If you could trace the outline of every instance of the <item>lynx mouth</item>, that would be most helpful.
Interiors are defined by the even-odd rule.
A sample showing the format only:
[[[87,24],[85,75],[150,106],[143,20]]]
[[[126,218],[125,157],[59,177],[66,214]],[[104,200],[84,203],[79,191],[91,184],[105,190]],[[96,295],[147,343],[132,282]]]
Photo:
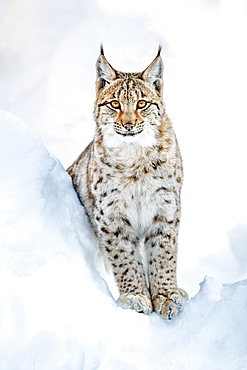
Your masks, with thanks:
[[[138,131],[140,132],[132,132],[122,133],[118,133],[125,137],[132,136],[132,137],[137,135],[141,133],[143,131]]]
[[[137,135],[142,133],[143,132],[143,128],[142,130],[134,131],[130,131],[124,132],[121,130],[116,130],[115,128],[115,132],[119,135],[126,137],[133,137]]]
[[[132,129],[124,130],[123,127],[119,127],[119,125],[115,124],[114,125],[114,130],[117,134],[122,136],[125,137],[133,137],[137,135],[142,133],[144,128],[144,125],[139,125],[139,127],[135,127]]]

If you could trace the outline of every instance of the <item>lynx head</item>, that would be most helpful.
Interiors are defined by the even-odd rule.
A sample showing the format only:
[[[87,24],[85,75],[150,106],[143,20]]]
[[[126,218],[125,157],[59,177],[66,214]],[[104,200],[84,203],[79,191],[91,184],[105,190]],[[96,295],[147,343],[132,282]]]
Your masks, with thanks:
[[[143,72],[133,73],[126,73],[115,70],[107,61],[101,47],[101,53],[96,64],[97,74],[96,91],[95,115],[97,126],[97,130],[101,134],[104,144],[110,147],[125,145],[124,143],[135,143],[142,146],[154,146],[159,135],[159,126],[161,125],[164,114],[164,106],[162,98],[162,91],[163,83],[162,79],[163,65],[160,55],[161,48],[160,46],[156,57],[152,62]]]

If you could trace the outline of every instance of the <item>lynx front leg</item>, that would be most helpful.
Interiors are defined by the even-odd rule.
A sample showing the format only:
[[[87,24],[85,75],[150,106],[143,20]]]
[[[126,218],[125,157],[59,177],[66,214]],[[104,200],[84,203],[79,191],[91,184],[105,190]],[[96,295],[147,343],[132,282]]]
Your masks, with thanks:
[[[187,293],[181,289],[178,289],[177,284],[176,272],[177,266],[177,240],[179,217],[175,217],[173,220],[167,221],[164,215],[160,214],[156,214],[152,224],[146,236],[145,242],[148,253],[148,271],[153,308],[156,312],[166,319],[170,319],[176,316],[182,308],[184,303],[188,298]]]
[[[142,313],[147,314],[152,313],[152,305],[149,291],[147,287],[146,276],[144,272],[143,265],[138,250],[139,239],[133,233],[129,220],[123,215],[116,224],[116,220],[110,223],[106,226],[101,226],[99,229],[99,240],[102,248],[105,252],[112,266],[113,272],[120,294],[118,302],[123,308],[130,308]]]

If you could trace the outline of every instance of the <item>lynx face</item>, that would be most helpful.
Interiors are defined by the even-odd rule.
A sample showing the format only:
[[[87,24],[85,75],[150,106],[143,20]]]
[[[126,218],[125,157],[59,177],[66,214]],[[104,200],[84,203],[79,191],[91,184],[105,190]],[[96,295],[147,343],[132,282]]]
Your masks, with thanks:
[[[160,117],[164,114],[164,107],[162,99],[162,81],[159,76],[162,72],[163,67],[161,59],[154,60],[152,64],[142,73],[125,73],[114,70],[102,54],[97,61],[98,72],[97,87],[97,98],[95,108],[96,121],[102,133],[104,144],[109,147],[119,146],[124,143],[136,143],[142,146],[151,146],[155,144],[158,134],[158,127],[161,123]]]

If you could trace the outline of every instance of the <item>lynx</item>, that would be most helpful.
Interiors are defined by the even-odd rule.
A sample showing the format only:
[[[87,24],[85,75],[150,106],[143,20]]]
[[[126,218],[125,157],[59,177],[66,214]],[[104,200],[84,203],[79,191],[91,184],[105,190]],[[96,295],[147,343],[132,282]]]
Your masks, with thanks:
[[[160,46],[157,56],[142,73],[124,73],[116,70],[106,60],[103,49],[97,61],[96,99],[94,113],[96,124],[96,132],[93,140],[74,163],[68,168],[73,184],[99,242],[100,249],[111,266],[119,292],[118,302],[120,306],[147,314],[155,311],[164,318],[171,319],[178,314],[188,297],[185,291],[177,287],[176,269],[177,263],[177,243],[180,218],[180,194],[183,176],[182,162],[178,145],[171,122],[166,114],[162,96],[162,83],[163,64],[160,54]]]

